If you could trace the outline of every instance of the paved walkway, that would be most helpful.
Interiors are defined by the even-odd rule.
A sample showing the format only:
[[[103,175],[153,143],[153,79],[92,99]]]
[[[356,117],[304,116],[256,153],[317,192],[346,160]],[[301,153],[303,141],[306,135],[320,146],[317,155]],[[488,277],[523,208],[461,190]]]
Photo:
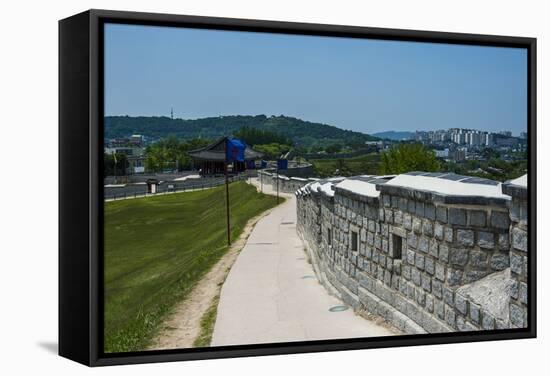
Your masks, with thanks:
[[[294,195],[285,195],[287,201],[258,222],[232,268],[222,288],[211,346],[282,342],[378,336],[394,334],[383,326],[355,315],[351,308],[345,311],[330,312],[329,308],[344,304],[336,298],[328,294],[324,287],[317,281],[312,267],[306,260],[302,242],[296,232],[296,203]],[[271,193],[270,186],[264,184],[264,192]]]

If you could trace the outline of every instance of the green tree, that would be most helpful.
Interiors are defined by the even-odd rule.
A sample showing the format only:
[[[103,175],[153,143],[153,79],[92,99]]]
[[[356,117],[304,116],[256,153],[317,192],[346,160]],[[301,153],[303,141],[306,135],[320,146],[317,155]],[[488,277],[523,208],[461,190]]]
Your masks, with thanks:
[[[381,158],[380,174],[398,174],[413,171],[425,171],[432,172],[439,171],[441,167],[440,163],[437,159],[434,152],[425,148],[423,145],[415,143],[401,143],[382,153]]]
[[[254,148],[255,150],[265,154],[266,158],[273,159],[279,158],[281,155],[286,153],[290,150],[290,146],[285,144],[271,143],[270,144],[260,145],[255,145]]]
[[[120,176],[126,175],[126,169],[128,164],[127,160],[127,156],[123,153],[109,154],[104,153],[104,176],[111,176],[115,175]],[[115,166],[116,168],[116,175],[115,172]]]
[[[176,169],[180,171],[189,170],[192,166],[192,161],[187,152],[207,145],[210,141],[203,139],[194,139],[186,141],[181,140],[174,136],[170,136],[149,146],[146,150],[146,155],[145,166],[148,171],[155,172],[159,172],[166,169]]]
[[[234,136],[249,145],[252,146],[259,144],[271,144],[276,143],[281,144],[292,145],[292,140],[280,134],[266,130],[259,129],[250,127],[242,127],[236,132],[234,132]]]
[[[343,146],[341,144],[337,143],[330,145],[325,148],[325,151],[328,153],[332,154],[337,153],[341,151]]]

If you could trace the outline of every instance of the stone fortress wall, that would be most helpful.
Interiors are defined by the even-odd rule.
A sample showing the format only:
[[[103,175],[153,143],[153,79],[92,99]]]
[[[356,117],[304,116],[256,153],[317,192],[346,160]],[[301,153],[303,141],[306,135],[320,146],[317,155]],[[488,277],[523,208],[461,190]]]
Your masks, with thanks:
[[[295,193],[299,189],[311,182],[319,180],[314,178],[290,177],[286,175],[276,173],[263,170],[258,171],[258,179],[260,179],[262,184],[267,184],[271,185],[276,190],[277,181],[278,179],[279,189],[280,192],[289,193]]]
[[[318,277],[325,287],[362,315],[378,315],[405,333],[427,333],[499,329],[527,326],[527,205],[526,176],[504,184],[489,180],[452,174],[411,172],[403,175],[381,177],[365,176],[307,181],[279,177],[280,191],[297,190],[297,230],[302,238]],[[277,176],[267,177],[269,183],[276,183]]]
[[[512,327],[523,327],[527,326],[528,282],[527,278],[528,262],[528,206],[527,177],[525,176],[510,182],[506,182],[503,186],[503,192],[512,197],[509,204],[511,224],[510,229],[511,240],[510,247],[510,269],[512,281],[512,285],[510,297],[510,323]]]

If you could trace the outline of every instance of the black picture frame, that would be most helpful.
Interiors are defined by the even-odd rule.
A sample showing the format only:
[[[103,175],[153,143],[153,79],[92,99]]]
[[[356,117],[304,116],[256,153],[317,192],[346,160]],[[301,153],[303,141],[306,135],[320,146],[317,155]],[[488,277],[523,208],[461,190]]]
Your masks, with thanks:
[[[406,346],[529,338],[536,338],[536,100],[536,38],[469,34],[285,22],[98,10],[90,10],[59,21],[59,300],[59,355],[90,366],[266,355]],[[529,290],[528,328],[459,333],[393,336],[364,339],[351,339],[235,346],[105,354],[102,349],[102,296],[103,183],[102,179],[103,107],[103,25],[107,22],[147,25],[155,25],[292,34],[334,36],[437,43],[526,48],[528,53],[528,147],[529,170],[528,180],[529,230],[528,245],[530,252],[528,268]]]

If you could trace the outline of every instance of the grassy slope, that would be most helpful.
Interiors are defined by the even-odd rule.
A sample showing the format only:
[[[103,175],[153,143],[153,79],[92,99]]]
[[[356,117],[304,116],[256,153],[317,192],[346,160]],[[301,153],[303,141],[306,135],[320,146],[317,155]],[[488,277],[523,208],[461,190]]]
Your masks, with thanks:
[[[224,186],[210,190],[184,193],[148,198],[117,201],[105,203],[105,343],[105,352],[119,352],[143,350],[148,344],[162,320],[174,305],[181,300],[226,251],[226,234]],[[237,238],[249,219],[276,205],[276,198],[259,193],[252,187],[242,181],[230,185],[232,238]]]
[[[314,159],[310,161],[313,165],[317,174],[322,177],[334,176],[334,172],[338,167],[340,170],[340,175],[347,176],[366,174],[378,174],[380,163],[380,155],[375,153],[368,154],[351,158],[344,158],[340,159],[343,165],[342,169],[338,164],[338,159]]]

